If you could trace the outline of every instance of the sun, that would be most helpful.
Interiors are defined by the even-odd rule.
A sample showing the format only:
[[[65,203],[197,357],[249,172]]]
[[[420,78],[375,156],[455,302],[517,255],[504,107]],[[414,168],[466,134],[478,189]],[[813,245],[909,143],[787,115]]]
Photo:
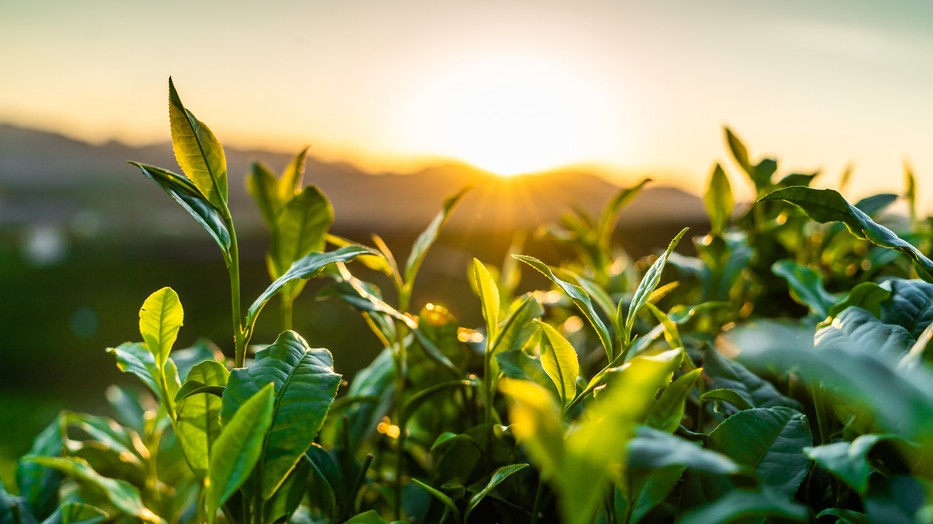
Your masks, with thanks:
[[[418,112],[422,112],[420,133],[424,146],[436,154],[455,158],[501,176],[539,172],[569,164],[589,161],[597,148],[605,145],[612,116],[606,99],[595,86],[584,82],[572,69],[526,56],[486,56],[439,73],[420,89]]]

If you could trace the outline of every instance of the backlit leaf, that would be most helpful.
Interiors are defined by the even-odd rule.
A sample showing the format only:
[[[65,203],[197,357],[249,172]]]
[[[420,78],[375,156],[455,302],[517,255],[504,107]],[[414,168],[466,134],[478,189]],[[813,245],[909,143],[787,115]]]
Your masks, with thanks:
[[[541,273],[553,282],[569,297],[592,325],[608,355],[613,355],[613,338],[609,330],[598,314],[590,297],[583,288],[576,284],[558,277],[551,268],[536,258],[524,255],[513,255],[513,257],[529,265]]]
[[[687,232],[688,228],[684,228],[672,239],[664,253],[658,257],[655,261],[648,269],[639,284],[632,298],[630,307],[626,315],[623,334],[624,340],[629,342],[634,326],[635,320],[641,310],[648,301],[649,297],[657,287],[660,282],[661,277],[668,258],[685,233]]]
[[[912,259],[919,275],[925,280],[933,282],[933,262],[915,247],[899,237],[889,229],[875,222],[865,213],[849,203],[836,191],[829,189],[815,189],[804,187],[790,187],[771,192],[760,199],[761,201],[774,200],[782,200],[798,206],[802,209],[814,220],[821,223],[842,222],[852,234],[859,238],[865,239],[877,245],[899,251]]]
[[[482,262],[474,258],[472,264],[473,272],[473,276],[481,303],[483,316],[486,322],[486,334],[488,358],[491,358],[494,345],[498,335],[499,323],[499,309],[500,301],[499,292],[495,281],[489,271]]]
[[[208,127],[185,108],[170,77],[169,82],[169,112],[173,149],[179,165],[184,173],[194,184],[202,195],[218,210],[225,209],[227,200],[227,172],[225,154],[220,143]]]
[[[169,287],[165,287],[151,294],[145,301],[139,312],[139,330],[150,351],[154,356],[156,365],[160,370],[163,366],[175,342],[179,329],[183,324],[184,312],[177,293]]]
[[[278,194],[278,179],[273,171],[262,163],[257,161],[252,163],[250,171],[247,175],[246,184],[247,190],[257,205],[261,215],[268,226],[274,230],[277,222],[277,217],[283,205]]]
[[[304,147],[290,162],[284,170],[281,177],[278,182],[278,197],[281,202],[287,202],[302,190],[306,159],[308,147]]]
[[[536,322],[543,333],[540,344],[541,350],[541,363],[545,371],[557,388],[562,405],[566,407],[574,398],[576,394],[576,380],[579,373],[579,365],[577,353],[573,347],[555,328],[544,322]]]
[[[650,411],[647,420],[648,425],[672,434],[679,426],[684,414],[686,399],[700,375],[703,369],[694,369],[675,380],[665,390]]]
[[[221,433],[221,398],[209,392],[202,392],[186,396],[178,401],[175,431],[182,449],[193,472],[201,479],[207,477],[212,447]],[[229,373],[221,363],[209,360],[196,365],[191,371],[182,390],[191,383],[197,382],[207,387],[222,387],[226,385]]]
[[[213,523],[218,510],[243,483],[248,477],[261,456],[264,438],[271,425],[274,406],[274,385],[269,383],[250,398],[241,404],[235,414],[224,424],[222,432],[214,445],[211,455],[204,499],[207,511],[208,522]]]
[[[717,163],[711,175],[707,190],[704,196],[704,203],[713,234],[721,235],[725,230],[729,223],[734,206],[734,201],[730,184],[728,178],[720,165]]]
[[[330,203],[317,187],[310,186],[305,188],[296,196],[287,202],[277,216],[275,233],[273,235],[270,253],[274,278],[278,278],[296,261],[311,252],[323,250],[327,231],[333,221],[333,211]]]
[[[411,286],[415,276],[419,269],[430,247],[434,243],[453,210],[469,189],[470,188],[466,188],[444,201],[442,209],[425,230],[419,235],[414,244],[406,263],[405,270],[404,281],[406,286]]]
[[[220,212],[207,201],[191,181],[182,176],[157,167],[131,162],[131,164],[137,166],[146,177],[154,181],[197,221],[211,236],[221,249],[225,259],[230,259],[231,240],[230,233]]]

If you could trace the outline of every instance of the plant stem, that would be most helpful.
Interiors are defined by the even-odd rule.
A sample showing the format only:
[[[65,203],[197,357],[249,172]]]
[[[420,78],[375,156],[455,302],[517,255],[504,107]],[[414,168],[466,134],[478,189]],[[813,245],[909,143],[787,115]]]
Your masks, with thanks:
[[[539,476],[538,482],[538,486],[536,492],[533,506],[531,519],[530,524],[537,524],[538,520],[538,516],[540,511],[540,507],[542,503],[544,489],[545,485],[543,477]]]
[[[238,245],[233,221],[228,209],[223,210],[225,224],[230,234],[231,241],[228,265],[228,271],[230,280],[232,312],[232,321],[234,333],[235,351],[234,367],[239,368],[244,367],[246,348],[248,340],[243,328],[243,319],[241,314],[240,277]]]
[[[396,452],[396,476],[394,488],[395,493],[394,510],[394,518],[397,520],[401,519],[402,484],[404,471],[404,451],[406,436],[406,418],[404,412],[404,402],[406,354],[406,349],[404,341],[404,335],[400,332],[403,328],[401,323],[397,323],[397,331],[398,335],[396,343],[397,347],[395,362],[396,369],[395,378],[395,415],[399,429]]]
[[[288,297],[284,294],[282,294],[281,306],[283,318],[283,330],[293,330],[293,305],[294,301],[292,297]]]

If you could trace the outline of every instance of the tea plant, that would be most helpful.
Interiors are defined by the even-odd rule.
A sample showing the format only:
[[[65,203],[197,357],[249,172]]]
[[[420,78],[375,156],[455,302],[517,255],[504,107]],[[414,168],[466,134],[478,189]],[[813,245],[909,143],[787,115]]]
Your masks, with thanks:
[[[273,237],[266,264],[273,282],[244,312],[241,305],[237,240],[227,202],[227,177],[223,149],[209,129],[184,107],[170,80],[169,91],[172,141],[183,174],[135,163],[203,226],[220,248],[230,276],[233,353],[226,355],[205,340],[188,349],[173,349],[184,315],[180,299],[169,287],[146,298],[138,315],[141,341],[110,348],[120,369],[139,378],[149,392],[110,388],[114,418],[65,412],[39,435],[17,470],[18,496],[0,489],[0,522],[313,522],[317,523],[450,522],[548,522],[587,523],[780,521],[933,522],[933,370],[926,350],[933,335],[933,262],[927,256],[933,226],[918,217],[913,173],[906,171],[910,231],[884,225],[883,211],[899,197],[881,194],[850,204],[838,191],[810,188],[817,174],[778,174],[776,160],[753,161],[738,136],[726,129],[726,143],[736,169],[755,189],[756,203],[736,208],[727,166],[714,165],[704,199],[711,231],[691,239],[695,257],[675,251],[688,233],[681,230],[660,253],[637,262],[614,243],[617,215],[648,181],[619,191],[596,218],[578,210],[548,230],[547,238],[567,247],[565,259],[550,263],[518,252],[497,267],[474,258],[467,270],[483,325],[465,326],[440,304],[414,305],[415,282],[426,256],[465,192],[452,196],[415,242],[403,266],[378,234],[370,249],[329,233],[334,212],[318,188],[303,186],[304,150],[278,175],[262,164],[253,165],[246,182]],[[313,348],[291,328],[294,302],[308,279],[321,275],[330,283],[321,295],[343,302],[361,314],[385,349],[338,394],[342,381],[329,350]],[[281,298],[283,333],[247,358],[257,316],[276,294]],[[519,292],[521,267],[543,276],[551,289]],[[389,283],[390,294],[362,278],[362,265]]]

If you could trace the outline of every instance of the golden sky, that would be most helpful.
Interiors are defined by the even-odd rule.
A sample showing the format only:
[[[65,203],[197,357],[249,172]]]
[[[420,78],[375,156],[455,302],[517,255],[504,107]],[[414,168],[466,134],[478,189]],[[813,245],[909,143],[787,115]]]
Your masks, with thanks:
[[[823,168],[822,185],[833,185],[846,164],[855,164],[854,192],[902,191],[902,161],[908,158],[921,178],[921,193],[933,186],[933,9],[929,2],[805,1],[492,1],[359,0],[157,1],[0,1],[0,121],[46,129],[97,142],[115,139],[137,144],[168,140],[167,79],[171,74],[185,102],[227,144],[295,152],[305,144],[323,159],[355,161],[370,169],[415,169],[419,163],[451,157],[505,174],[574,164],[599,165],[618,177],[646,175],[699,192],[714,161],[725,159],[721,127],[727,124],[746,140],[753,155],[777,154],[784,169],[807,172]]]

